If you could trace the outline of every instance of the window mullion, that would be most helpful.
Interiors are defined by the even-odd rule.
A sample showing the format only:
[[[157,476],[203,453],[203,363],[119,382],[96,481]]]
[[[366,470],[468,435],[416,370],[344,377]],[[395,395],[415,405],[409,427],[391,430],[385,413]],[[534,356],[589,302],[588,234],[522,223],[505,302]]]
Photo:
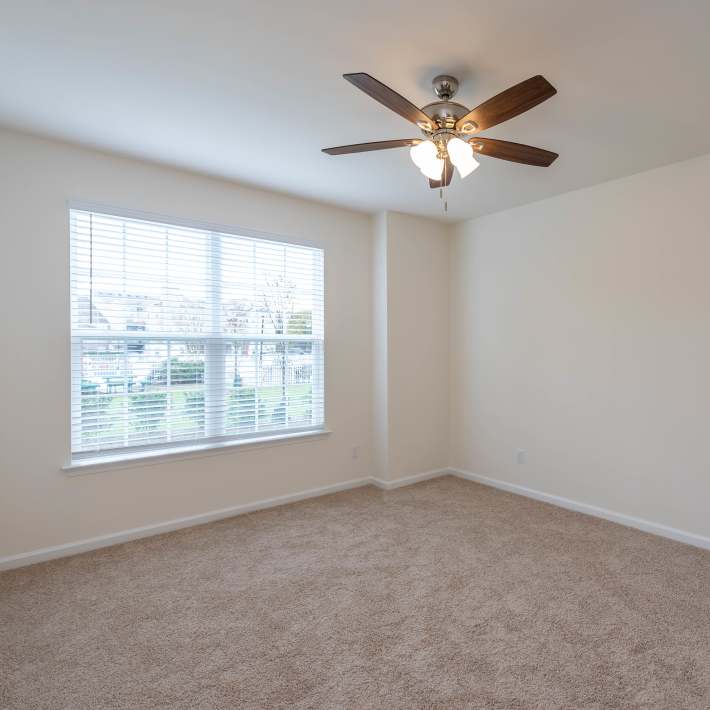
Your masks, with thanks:
[[[166,366],[166,403],[167,407],[166,428],[166,436],[168,441],[171,441],[172,431],[173,404],[172,399],[172,350],[171,341],[167,339]]]
[[[121,402],[122,408],[123,435],[124,447],[129,445],[130,422],[129,417],[129,397],[127,393],[127,383],[124,391],[126,392]],[[121,343],[122,367],[126,384],[127,382],[126,376],[128,369],[127,340],[123,340]]]
[[[205,344],[205,363],[204,376],[205,398],[205,437],[221,436],[224,432],[226,394],[225,371],[225,342],[221,339],[208,338]],[[212,232],[209,239],[208,280],[208,298],[210,313],[210,335],[214,336],[222,333],[221,304],[221,235]]]

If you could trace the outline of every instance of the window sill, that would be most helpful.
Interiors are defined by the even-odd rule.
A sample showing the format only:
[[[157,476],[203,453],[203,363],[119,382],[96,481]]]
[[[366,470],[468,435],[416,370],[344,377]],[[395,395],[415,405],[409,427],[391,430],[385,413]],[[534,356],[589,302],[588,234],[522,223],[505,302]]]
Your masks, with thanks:
[[[332,434],[330,430],[324,428],[315,430],[258,437],[214,443],[196,444],[168,449],[101,456],[76,460],[61,468],[69,476],[74,476],[149,465],[155,465],[167,462],[231,453],[241,449],[254,449],[299,443],[306,439],[318,438]]]

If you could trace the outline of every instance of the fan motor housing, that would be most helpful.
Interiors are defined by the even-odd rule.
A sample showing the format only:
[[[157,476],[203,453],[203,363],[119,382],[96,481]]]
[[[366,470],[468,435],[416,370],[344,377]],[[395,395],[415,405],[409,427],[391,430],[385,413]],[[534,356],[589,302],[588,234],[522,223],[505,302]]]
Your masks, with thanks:
[[[421,111],[434,120],[440,128],[453,128],[458,120],[464,116],[469,112],[468,108],[458,103],[450,101],[437,101],[422,107]]]
[[[432,88],[437,97],[444,101],[449,101],[458,92],[459,83],[457,79],[450,75],[437,75],[432,81]]]

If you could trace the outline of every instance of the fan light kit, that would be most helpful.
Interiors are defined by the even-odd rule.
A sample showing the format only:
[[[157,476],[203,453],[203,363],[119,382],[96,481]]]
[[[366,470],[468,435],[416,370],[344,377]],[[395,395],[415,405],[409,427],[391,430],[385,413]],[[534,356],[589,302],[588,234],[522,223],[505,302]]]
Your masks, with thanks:
[[[420,109],[399,94],[366,73],[343,74],[345,79],[385,106],[418,126],[425,138],[388,140],[323,149],[329,156],[409,146],[412,161],[429,180],[430,187],[442,190],[450,184],[455,166],[461,178],[465,178],[479,166],[474,154],[483,155],[534,166],[547,167],[559,156],[554,152],[521,144],[479,136],[479,132],[504,122],[530,109],[554,95],[557,90],[539,74],[506,90],[471,110],[451,100],[458,90],[459,81],[450,75],[438,75],[431,84],[438,100]]]

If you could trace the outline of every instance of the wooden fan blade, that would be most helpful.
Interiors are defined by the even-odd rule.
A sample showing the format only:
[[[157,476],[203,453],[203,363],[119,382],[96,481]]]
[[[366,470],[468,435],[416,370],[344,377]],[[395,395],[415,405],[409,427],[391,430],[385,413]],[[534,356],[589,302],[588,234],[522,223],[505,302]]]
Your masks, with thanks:
[[[322,149],[322,152],[332,155],[338,155],[372,151],[394,148],[412,146],[421,142],[421,139],[398,139],[394,140],[389,140],[348,145]]]
[[[482,137],[475,137],[469,141],[475,152],[484,155],[509,161],[542,167],[548,167],[558,157],[556,153],[539,148],[507,141]]]
[[[441,180],[435,180],[429,179],[429,184],[432,189],[438,188],[449,185],[451,181],[453,174],[454,169],[452,163],[447,155],[445,162]]]
[[[416,106],[393,90],[366,73],[351,73],[342,75],[346,80],[388,108],[425,130],[433,130],[435,126],[432,120]]]
[[[556,94],[556,90],[542,75],[537,75],[510,88],[495,96],[472,110],[456,122],[456,129],[465,133],[473,134],[504,122],[532,108]],[[476,124],[472,128],[470,124]]]

